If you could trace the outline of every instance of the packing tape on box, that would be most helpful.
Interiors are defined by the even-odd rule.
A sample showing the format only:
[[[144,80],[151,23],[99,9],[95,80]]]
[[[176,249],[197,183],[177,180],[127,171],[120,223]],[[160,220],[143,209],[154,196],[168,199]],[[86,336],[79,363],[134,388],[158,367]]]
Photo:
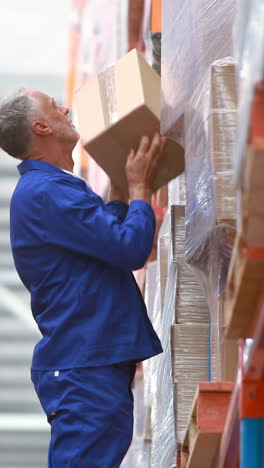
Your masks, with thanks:
[[[116,67],[112,66],[105,71],[98,74],[99,83],[101,96],[102,96],[102,102],[104,102],[108,105],[103,106],[104,118],[106,127],[110,125],[115,123],[118,119],[117,107],[116,98],[116,89],[115,72],[115,68]]]

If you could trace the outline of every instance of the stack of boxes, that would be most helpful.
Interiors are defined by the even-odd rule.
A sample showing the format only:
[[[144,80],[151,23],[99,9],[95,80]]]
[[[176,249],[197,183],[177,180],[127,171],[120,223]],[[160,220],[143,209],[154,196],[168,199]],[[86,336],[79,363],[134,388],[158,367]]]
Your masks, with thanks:
[[[176,287],[176,297],[174,323],[171,327],[172,370],[174,389],[174,399],[175,421],[176,439],[178,444],[182,443],[183,434],[186,424],[190,407],[197,385],[200,381],[204,381],[208,380],[209,356],[209,328],[208,324],[209,316],[208,308],[204,294],[192,270],[186,262],[185,257],[185,210],[184,206],[171,206],[172,220],[171,224],[173,261],[174,261],[178,271]]]
[[[227,341],[224,335],[225,328],[222,297],[225,289],[226,279],[236,227],[236,194],[233,183],[232,162],[233,147],[236,136],[237,116],[237,103],[235,70],[232,56],[232,26],[235,10],[233,0],[225,0],[216,4],[207,0],[186,0],[179,5],[171,0],[163,1],[162,97],[161,122],[162,131],[179,143],[185,145],[185,174],[170,182],[168,188],[168,199],[170,218],[170,230],[166,219],[166,234],[161,232],[158,242],[158,261],[157,282],[161,290],[153,291],[158,297],[155,315],[160,315],[159,325],[156,329],[163,340],[164,354],[157,358],[150,374],[150,381],[156,374],[156,380],[151,381],[152,403],[153,452],[152,467],[170,468],[169,458],[157,461],[161,449],[173,452],[176,465],[177,444],[181,445],[194,395],[199,382],[209,380],[234,380],[237,361],[237,341]],[[172,398],[173,402],[175,440],[171,436],[173,431],[171,417],[167,418]],[[167,440],[163,435],[170,434]],[[169,357],[168,345],[171,353]]]
[[[211,370],[213,381],[225,378],[222,372],[221,363],[221,350],[224,326],[221,301],[225,287],[227,274],[235,233],[236,207],[236,193],[233,185],[232,170],[232,153],[236,135],[237,106],[235,72],[234,64],[231,58],[215,61],[209,68],[206,78],[197,88],[191,99],[185,115],[186,143],[186,254],[187,260],[195,269],[206,293],[210,310],[211,328],[211,347],[212,351]]]
[[[151,399],[151,425],[152,433],[151,464],[152,468],[171,467],[175,466],[175,438],[174,427],[173,394],[172,367],[171,359],[170,328],[174,320],[176,291],[175,284],[175,271],[172,270],[172,266],[170,260],[170,215],[168,212],[161,227],[158,239],[157,273],[156,282],[151,294],[154,298],[154,311],[153,324],[161,340],[164,352],[160,355],[151,359],[149,363],[144,364],[144,371],[146,366],[150,365],[150,370],[149,375],[150,379]],[[148,277],[146,279],[146,292],[149,288]],[[144,372],[144,380],[146,386],[148,385],[146,375]]]

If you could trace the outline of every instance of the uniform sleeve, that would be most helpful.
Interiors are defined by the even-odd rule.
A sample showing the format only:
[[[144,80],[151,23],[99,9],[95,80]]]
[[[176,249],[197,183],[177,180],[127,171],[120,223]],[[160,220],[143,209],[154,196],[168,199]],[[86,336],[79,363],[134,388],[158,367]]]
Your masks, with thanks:
[[[106,204],[107,211],[112,214],[118,218],[120,222],[123,222],[126,217],[128,209],[128,205],[126,203],[119,201],[111,201]]]
[[[155,228],[155,217],[151,206],[143,201],[133,201],[128,208],[124,221],[121,224],[116,214],[109,213],[109,208],[99,203],[85,191],[81,190],[78,186],[64,179],[60,179],[48,183],[43,193],[43,213],[42,217],[43,231],[43,242],[70,250],[79,254],[94,258],[125,270],[135,270],[141,268],[149,257],[153,243]]]

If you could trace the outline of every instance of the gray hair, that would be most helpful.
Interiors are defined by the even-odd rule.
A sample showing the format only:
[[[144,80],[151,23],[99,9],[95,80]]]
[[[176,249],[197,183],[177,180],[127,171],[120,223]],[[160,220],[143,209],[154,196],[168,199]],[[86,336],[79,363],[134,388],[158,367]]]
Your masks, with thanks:
[[[0,103],[0,147],[10,155],[18,159],[23,159],[27,154],[31,148],[32,140],[31,122],[33,117],[34,103],[33,99],[26,94],[26,88],[21,88],[10,96],[3,99]]]

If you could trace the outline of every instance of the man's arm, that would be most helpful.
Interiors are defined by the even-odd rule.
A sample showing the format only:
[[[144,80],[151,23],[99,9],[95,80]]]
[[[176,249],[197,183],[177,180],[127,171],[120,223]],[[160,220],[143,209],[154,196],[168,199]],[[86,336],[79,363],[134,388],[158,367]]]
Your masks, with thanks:
[[[155,217],[150,204],[152,192],[152,184],[157,174],[160,158],[165,141],[157,133],[150,143],[148,137],[143,137],[136,153],[132,150],[128,157],[126,168],[131,202],[125,219],[122,223],[107,210],[106,206],[98,203],[84,191],[80,190],[73,182],[60,179],[54,180],[48,183],[43,194],[43,220],[44,228],[42,233],[42,240],[46,243],[70,250],[81,255],[100,260],[114,266],[128,270],[136,270],[143,266],[150,254],[152,248],[155,230]]]
[[[112,183],[111,182],[108,197],[108,202],[106,206],[109,212],[118,217],[119,221],[123,222],[127,214],[128,208],[128,197],[122,194],[122,192]]]
[[[73,181],[62,179],[47,182],[43,195],[42,202],[43,217],[41,223],[43,227],[39,233],[44,243],[71,251],[83,256],[96,259],[125,270],[135,270],[141,268],[145,263],[151,252],[155,229],[155,218],[151,206],[141,200],[130,203],[124,223],[120,223],[117,217],[108,212],[107,208],[85,192],[81,190]]]

